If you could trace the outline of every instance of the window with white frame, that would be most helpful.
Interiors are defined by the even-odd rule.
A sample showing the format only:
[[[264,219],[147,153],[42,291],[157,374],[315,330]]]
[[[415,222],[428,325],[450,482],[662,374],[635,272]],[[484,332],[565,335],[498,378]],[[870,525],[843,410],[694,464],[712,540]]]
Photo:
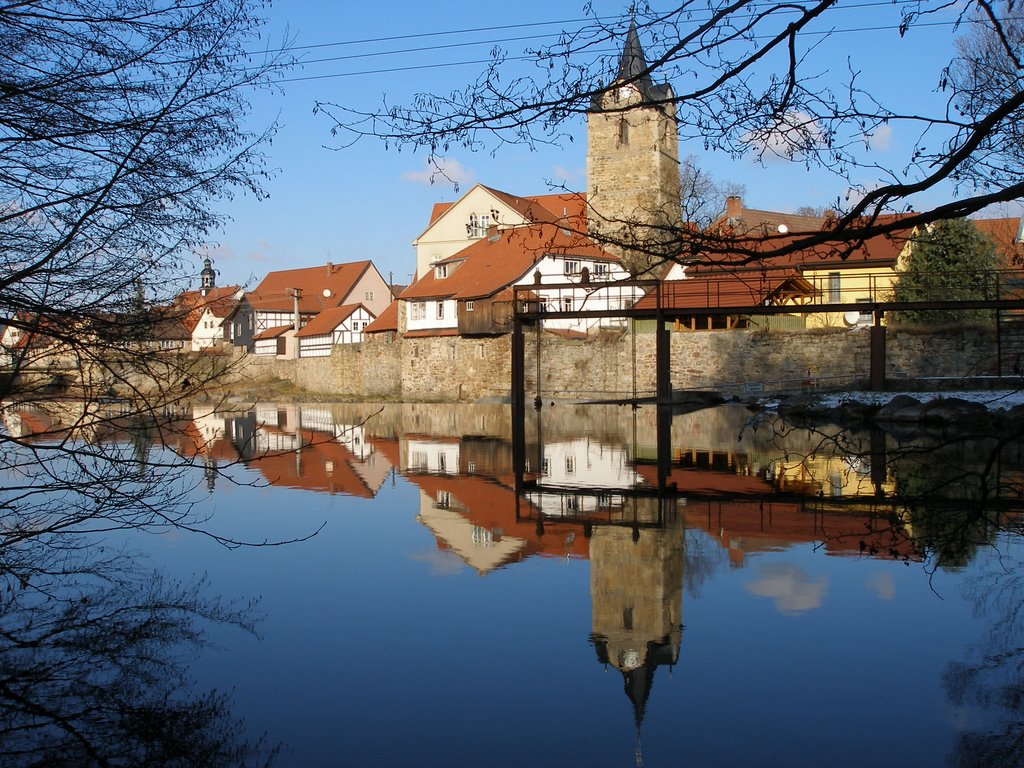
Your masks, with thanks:
[[[444,320],[444,301],[436,301],[436,320]]]
[[[467,227],[467,233],[470,238],[482,238],[486,233],[490,223],[490,215],[478,215],[474,213],[470,215]]]
[[[472,300],[467,300],[465,306],[467,312],[475,311],[475,302]]]
[[[426,313],[426,302],[412,302],[410,308],[410,319],[415,321],[425,319]]]
[[[595,262],[593,266],[593,276],[604,276],[608,275],[609,271],[609,266],[607,262]]]
[[[447,278],[448,274],[448,264],[436,264],[435,267],[435,279],[443,279]]]
[[[577,260],[571,260],[567,259],[564,263],[564,274],[568,275],[572,275],[580,273],[580,262]]]
[[[561,307],[562,311],[567,312],[573,312],[573,298],[570,296],[563,296],[561,302]]]

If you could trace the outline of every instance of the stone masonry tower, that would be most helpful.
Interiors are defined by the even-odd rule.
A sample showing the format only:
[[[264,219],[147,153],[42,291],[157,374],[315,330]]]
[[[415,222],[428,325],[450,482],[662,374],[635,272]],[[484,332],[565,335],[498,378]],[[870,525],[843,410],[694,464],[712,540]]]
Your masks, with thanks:
[[[672,252],[670,243],[677,238],[665,229],[679,226],[681,213],[679,151],[673,90],[668,83],[655,85],[650,76],[635,24],[631,22],[615,80],[603,94],[594,97],[587,116],[588,227],[590,234],[608,250],[620,256],[632,273],[642,275]]]

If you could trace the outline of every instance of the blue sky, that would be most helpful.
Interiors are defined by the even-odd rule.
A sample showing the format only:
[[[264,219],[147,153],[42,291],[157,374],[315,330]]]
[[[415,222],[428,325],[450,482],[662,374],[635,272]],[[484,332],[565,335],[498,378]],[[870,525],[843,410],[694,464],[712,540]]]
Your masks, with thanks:
[[[400,1],[383,6],[297,1],[277,3],[270,11],[270,41],[278,41],[287,27],[305,63],[286,77],[281,94],[257,96],[251,117],[254,127],[277,119],[281,127],[268,152],[275,177],[266,187],[270,198],[259,202],[242,196],[225,205],[232,220],[211,252],[222,283],[256,284],[267,271],[371,258],[386,279],[407,284],[416,265],[411,241],[425,228],[432,203],[459,197],[448,182],[426,183],[425,157],[365,139],[346,149],[331,134],[332,121],[312,111],[318,99],[375,108],[384,98],[401,104],[418,91],[447,92],[472,80],[483,68],[478,62],[497,41],[512,54],[544,41],[583,18],[582,3],[517,2],[515,16],[490,8],[440,0],[429,3]],[[824,81],[844,75],[852,56],[864,88],[897,104],[942,103],[935,89],[939,71],[952,54],[954,33],[950,26],[920,27],[901,39],[894,28],[900,13],[891,3],[846,3],[849,8],[829,18],[829,26],[839,31],[812,52],[814,70]],[[544,194],[553,182],[584,190],[585,142],[582,117],[571,128],[576,141],[532,151],[524,147],[504,147],[495,153],[454,151],[446,160],[466,191],[475,181],[520,195]],[[745,203],[751,207],[792,210],[801,205],[825,206],[847,191],[844,182],[821,171],[809,172],[801,164],[775,160],[762,164],[709,153],[691,143],[681,145],[681,155],[692,154],[713,177],[746,185]],[[915,137],[899,126],[875,138],[872,157],[881,165],[894,166]],[[620,14],[629,4],[597,1],[593,7],[600,15]]]

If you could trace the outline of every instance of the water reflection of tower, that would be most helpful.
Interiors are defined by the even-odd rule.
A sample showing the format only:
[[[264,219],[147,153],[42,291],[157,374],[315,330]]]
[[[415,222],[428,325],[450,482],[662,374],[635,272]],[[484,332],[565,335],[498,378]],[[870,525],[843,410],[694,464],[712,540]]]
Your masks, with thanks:
[[[665,512],[664,527],[639,529],[615,526],[595,526],[590,544],[592,616],[591,640],[601,663],[612,665],[622,673],[625,691],[633,705],[639,745],[639,732],[656,669],[660,666],[673,666],[678,658],[682,632],[682,596],[684,565],[684,529],[682,519],[673,511]]]

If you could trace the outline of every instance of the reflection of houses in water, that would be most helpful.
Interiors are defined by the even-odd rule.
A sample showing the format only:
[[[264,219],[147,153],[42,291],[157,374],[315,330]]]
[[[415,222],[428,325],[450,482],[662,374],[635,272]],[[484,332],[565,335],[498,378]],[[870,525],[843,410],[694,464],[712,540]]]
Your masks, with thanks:
[[[684,499],[687,527],[702,528],[726,549],[733,564],[741,565],[749,553],[778,549],[804,543],[820,544],[828,554],[859,554],[898,559],[920,559],[909,529],[890,504],[870,497],[857,498],[848,494],[826,494],[818,486],[793,482],[780,484],[778,479],[744,473],[743,457],[718,455],[721,460],[712,455],[692,459],[681,466],[674,464],[666,481]],[[643,464],[636,469],[650,482],[657,483],[657,468]],[[830,457],[841,463],[840,457]]]
[[[264,404],[247,414],[231,418],[226,427],[241,455],[251,467],[261,473],[270,484],[300,489],[372,498],[392,471],[394,465],[384,456],[375,453],[362,424],[350,425],[336,423],[330,408]]]
[[[460,446],[458,438],[435,438],[417,435],[405,437],[405,459],[402,466],[403,472],[433,473],[440,474],[458,474],[460,470],[459,462],[460,456]]]
[[[420,504],[417,519],[432,531],[440,548],[452,551],[479,573],[485,574],[497,568],[533,556],[588,557],[588,542],[576,528],[560,525],[539,525],[519,514],[523,501],[517,502],[515,490],[501,481],[511,482],[511,451],[508,442],[484,438],[437,438],[415,435],[400,441],[371,438],[375,450],[402,460],[401,471],[420,491]]]
[[[634,531],[627,527],[604,525],[594,527],[590,544],[592,617],[591,641],[601,662],[612,665],[622,673],[625,691],[632,703],[638,735],[656,669],[660,666],[672,666],[678,661],[682,631],[682,595],[684,568],[684,528],[680,518],[673,514],[667,516],[663,527]]]
[[[648,483],[635,470],[627,450],[623,447],[583,438],[547,443],[532,452],[541,456],[534,467],[527,458],[525,472],[533,477],[524,496],[534,512],[546,518],[592,518],[602,521],[624,521],[657,522],[657,503],[651,511],[650,499],[622,493]]]
[[[674,449],[672,465],[684,469],[707,470],[725,475],[729,474],[764,479],[768,491],[831,496],[874,496],[880,491],[889,495],[895,490],[895,483],[887,477],[883,453],[877,459],[878,465],[873,473],[872,455],[868,453],[852,455],[818,452],[803,454],[791,452],[780,455],[756,454],[725,450]],[[653,476],[649,473],[643,473],[648,480]]]

